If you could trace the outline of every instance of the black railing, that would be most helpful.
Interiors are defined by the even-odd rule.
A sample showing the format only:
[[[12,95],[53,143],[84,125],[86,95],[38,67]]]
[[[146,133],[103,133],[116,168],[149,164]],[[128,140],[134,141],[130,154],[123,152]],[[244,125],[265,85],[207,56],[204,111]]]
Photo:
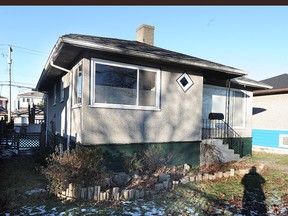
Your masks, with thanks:
[[[244,149],[244,143],[241,136],[228,124],[223,120],[221,119],[203,119],[202,126],[202,139],[223,139],[223,143],[229,145],[229,149],[233,149],[235,153],[240,155],[240,157],[243,157]]]

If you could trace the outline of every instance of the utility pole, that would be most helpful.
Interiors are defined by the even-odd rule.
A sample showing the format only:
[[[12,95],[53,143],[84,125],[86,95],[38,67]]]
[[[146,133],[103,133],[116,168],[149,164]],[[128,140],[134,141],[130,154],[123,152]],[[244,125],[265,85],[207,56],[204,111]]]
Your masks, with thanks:
[[[12,48],[13,47],[9,46],[8,51],[8,123],[12,122],[11,121],[11,67],[12,61],[11,56]]]

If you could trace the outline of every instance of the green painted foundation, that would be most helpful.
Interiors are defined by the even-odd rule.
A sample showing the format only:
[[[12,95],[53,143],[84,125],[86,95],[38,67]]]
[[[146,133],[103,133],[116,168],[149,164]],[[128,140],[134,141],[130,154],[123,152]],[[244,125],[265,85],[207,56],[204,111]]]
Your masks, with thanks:
[[[151,146],[156,145],[158,146],[161,145],[166,153],[172,153],[175,155],[173,159],[168,165],[178,165],[189,164],[192,166],[198,166],[200,162],[200,141],[194,141],[192,142],[175,142],[171,143],[143,144],[110,144],[98,146],[96,147],[101,149],[104,155],[105,161],[105,166],[110,170],[119,172],[124,170],[124,165],[125,155],[131,156],[136,153],[140,153],[146,150]]]
[[[251,155],[252,157],[252,137],[247,137],[249,138],[242,138],[243,143],[244,141],[243,156]]]
[[[243,138],[243,136],[240,141],[240,139],[238,138],[229,138],[223,139],[223,142],[230,143],[229,146],[232,149],[234,149],[234,152],[238,154],[242,157],[249,155],[252,155],[252,137],[247,137]],[[241,141],[242,140],[243,144],[243,148],[241,148]]]

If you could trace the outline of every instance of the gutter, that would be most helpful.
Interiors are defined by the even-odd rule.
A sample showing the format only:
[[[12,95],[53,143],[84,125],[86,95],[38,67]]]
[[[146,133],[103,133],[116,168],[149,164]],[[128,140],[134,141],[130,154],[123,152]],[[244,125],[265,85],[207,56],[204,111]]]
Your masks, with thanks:
[[[282,89],[277,89],[261,90],[253,91],[253,96],[257,96],[268,95],[279,94],[283,94],[288,93],[288,88],[280,88]]]
[[[243,85],[246,86],[246,85],[252,87],[257,87],[267,89],[272,89],[273,87],[269,85],[259,82],[255,81],[256,82],[251,82],[247,80],[241,80],[237,78],[233,78],[232,80],[231,78],[231,81],[237,84]]]
[[[63,45],[63,41],[62,38],[59,38],[53,48],[45,64],[44,69],[43,69],[37,84],[35,89],[38,91],[39,91],[40,84],[45,78],[47,74],[48,69],[51,65],[51,61],[53,62],[55,58],[59,55],[59,51],[60,51]],[[63,69],[65,70],[66,69],[62,68]]]
[[[54,63],[51,59],[50,61],[50,65],[55,68],[66,72],[69,73],[71,73],[71,71],[67,69],[54,64]]]

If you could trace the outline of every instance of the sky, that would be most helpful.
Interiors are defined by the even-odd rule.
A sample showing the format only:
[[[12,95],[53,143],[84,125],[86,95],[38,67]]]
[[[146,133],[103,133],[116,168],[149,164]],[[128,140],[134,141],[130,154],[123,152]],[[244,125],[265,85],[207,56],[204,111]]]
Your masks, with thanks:
[[[9,45],[12,45],[12,63],[11,67],[12,85],[35,87],[50,53],[58,38],[62,35],[71,33],[93,35],[97,36],[130,40],[136,40],[136,28],[142,24],[155,26],[154,41],[155,46],[212,61],[243,70],[248,73],[247,77],[258,81],[288,72],[288,6],[194,6],[189,6],[0,6],[0,95],[8,98],[8,66],[7,62]],[[18,94],[26,92],[31,90],[21,87],[12,87],[12,111]]]

